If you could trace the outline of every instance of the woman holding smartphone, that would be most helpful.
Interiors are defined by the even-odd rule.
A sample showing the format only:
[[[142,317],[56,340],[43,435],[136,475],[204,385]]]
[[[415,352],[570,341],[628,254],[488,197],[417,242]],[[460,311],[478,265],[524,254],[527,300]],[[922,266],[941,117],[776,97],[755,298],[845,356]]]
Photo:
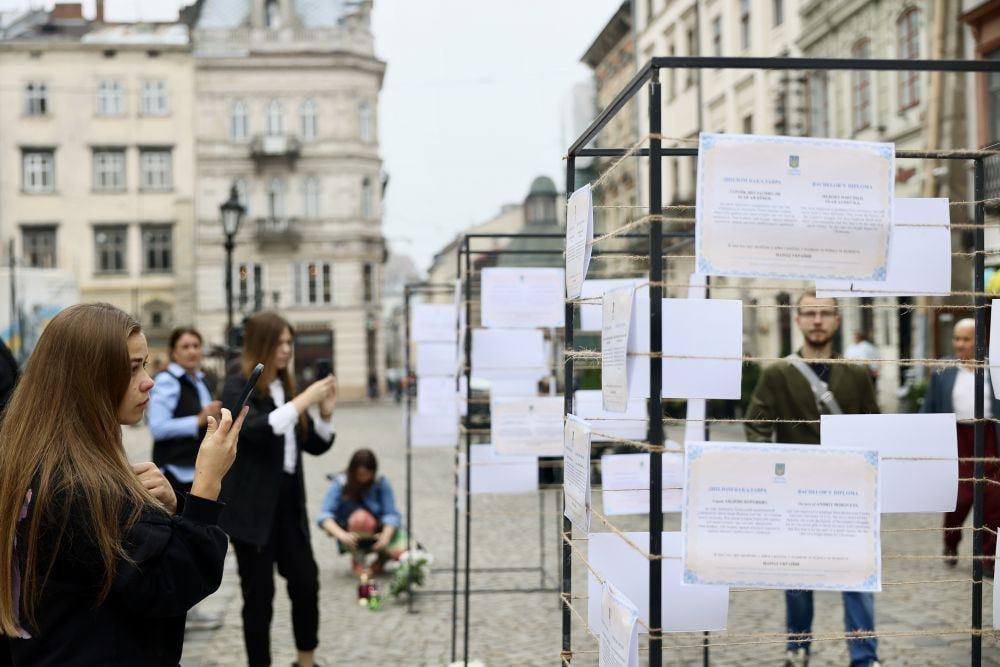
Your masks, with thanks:
[[[75,305],[59,313],[45,328],[10,403],[0,433],[0,631],[9,637],[14,664],[75,665],[132,664],[174,666],[180,664],[186,611],[219,587],[226,550],[226,536],[215,524],[222,506],[216,502],[223,479],[234,459],[243,414],[234,424],[228,410],[210,421],[197,457],[190,496],[177,498],[166,479],[152,463],[129,465],[122,445],[121,426],[141,422],[154,383],[146,371],[148,351],[139,323],[109,303]]]
[[[300,667],[311,667],[318,642],[318,570],[310,543],[301,450],[317,455],[327,452],[334,440],[333,413],[337,397],[335,377],[320,378],[297,395],[291,368],[294,332],[290,324],[278,314],[266,312],[253,315],[246,323],[240,372],[227,377],[222,396],[223,406],[234,407],[251,370],[260,362],[266,367],[248,403],[249,411],[243,430],[241,450],[223,487],[222,497],[226,505],[219,522],[232,541],[237,559],[243,597],[243,631],[249,666],[270,665],[270,626],[273,613],[274,567],[286,581],[291,604],[293,630]]]

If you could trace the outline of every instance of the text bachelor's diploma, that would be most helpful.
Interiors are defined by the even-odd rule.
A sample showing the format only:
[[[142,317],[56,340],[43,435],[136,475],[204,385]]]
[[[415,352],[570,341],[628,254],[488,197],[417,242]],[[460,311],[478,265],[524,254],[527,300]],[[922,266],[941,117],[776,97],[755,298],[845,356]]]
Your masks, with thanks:
[[[855,450],[826,450],[817,446],[738,444],[720,445],[686,442],[685,487],[682,522],[684,583],[689,584],[712,584],[766,588],[859,591],[881,591],[879,467],[878,452]]]
[[[697,272],[709,275],[815,279],[885,280],[891,227],[895,172],[893,144],[824,139],[701,133],[698,162],[696,225]]]

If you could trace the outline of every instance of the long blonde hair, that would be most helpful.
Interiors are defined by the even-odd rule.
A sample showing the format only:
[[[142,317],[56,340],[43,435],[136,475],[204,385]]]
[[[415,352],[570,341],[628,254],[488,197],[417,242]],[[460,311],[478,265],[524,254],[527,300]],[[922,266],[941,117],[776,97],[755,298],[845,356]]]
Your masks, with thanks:
[[[142,332],[139,323],[122,310],[105,303],[78,304],[60,312],[46,326],[6,410],[0,433],[0,633],[11,635],[20,633],[18,604],[22,604],[29,625],[36,626],[36,609],[67,528],[71,506],[86,519],[83,526],[74,527],[74,533],[90,536],[103,564],[103,584],[95,601],[100,604],[110,591],[118,559],[128,559],[122,543],[145,504],[157,505],[132,471],[123,448],[118,409],[132,378],[127,343],[129,337]],[[15,599],[13,586],[16,558],[14,547],[19,518],[30,489],[34,511],[30,511],[24,542],[18,541],[18,550],[26,556],[21,581],[21,600]],[[44,545],[49,562],[40,562],[40,542],[44,527],[45,535],[56,535],[54,544]]]

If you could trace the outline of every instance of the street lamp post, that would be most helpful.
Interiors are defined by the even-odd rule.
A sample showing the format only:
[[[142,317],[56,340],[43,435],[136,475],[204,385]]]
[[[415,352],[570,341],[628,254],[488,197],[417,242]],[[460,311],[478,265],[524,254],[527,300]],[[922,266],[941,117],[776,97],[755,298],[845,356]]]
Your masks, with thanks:
[[[233,253],[235,246],[235,237],[238,231],[246,209],[240,202],[236,186],[232,185],[229,197],[220,207],[221,219],[225,236],[226,266],[225,284],[226,288],[227,323],[226,328],[226,349],[233,347]]]

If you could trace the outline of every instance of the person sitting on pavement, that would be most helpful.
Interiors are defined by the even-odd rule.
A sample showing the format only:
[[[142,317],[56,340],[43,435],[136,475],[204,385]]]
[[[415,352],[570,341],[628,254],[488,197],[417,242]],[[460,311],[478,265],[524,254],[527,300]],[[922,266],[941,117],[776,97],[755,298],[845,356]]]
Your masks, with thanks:
[[[375,454],[370,449],[358,449],[352,456],[346,471],[333,477],[331,485],[324,498],[317,522],[326,533],[337,540],[341,553],[348,552],[352,555],[353,570],[359,575],[367,571],[371,574],[379,574],[388,560],[398,561],[405,549],[406,535],[400,528],[401,516],[396,508],[391,485],[385,477],[377,475],[378,466]],[[366,568],[365,558],[372,553],[377,554],[377,559],[370,569]]]

